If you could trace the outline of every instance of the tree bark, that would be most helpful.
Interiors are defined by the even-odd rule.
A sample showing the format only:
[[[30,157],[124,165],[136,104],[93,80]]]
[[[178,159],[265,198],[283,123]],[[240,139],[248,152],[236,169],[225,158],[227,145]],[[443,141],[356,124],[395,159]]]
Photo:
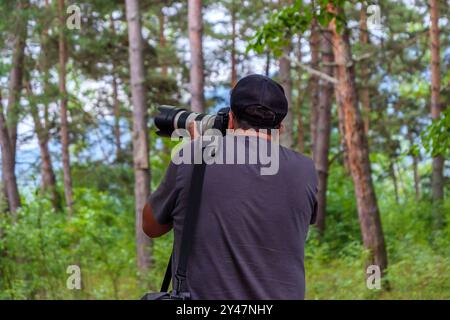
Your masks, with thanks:
[[[151,264],[151,241],[144,233],[142,229],[142,211],[150,193],[150,176],[149,157],[148,134],[148,117],[146,96],[144,64],[143,53],[143,40],[141,32],[141,20],[138,0],[126,0],[126,11],[128,26],[129,48],[129,54],[131,93],[133,108],[133,154],[135,185],[135,205],[136,227],[137,259],[137,266],[140,271],[145,271],[149,269]]]
[[[118,98],[118,92],[117,77],[114,70],[115,70],[115,66],[113,66],[113,76],[112,80],[113,98],[113,102],[114,124],[114,138],[116,153],[116,161],[120,162],[122,158],[121,140],[120,119],[120,102]]]
[[[202,14],[202,0],[188,0],[188,21],[189,37],[191,56],[190,77],[191,105],[192,111],[201,113],[204,112],[205,107],[204,94],[204,73],[203,50],[202,35],[203,31]]]
[[[418,169],[419,161],[419,157],[414,154],[410,156],[412,156],[413,164],[412,162],[413,169],[414,185],[415,193],[415,197],[416,201],[420,200],[421,195],[420,186],[420,177]],[[411,146],[413,146],[414,142],[413,137],[411,131],[408,131],[407,136]]]
[[[114,127],[113,131],[115,147],[116,151],[116,162],[120,162],[122,159],[121,138],[120,121],[120,102],[118,98],[118,94],[117,73],[116,75],[117,69],[117,64],[114,58],[112,61],[112,83],[113,105],[114,123]],[[111,17],[111,25],[112,33],[115,37],[116,32],[114,20]]]
[[[298,81],[297,88],[298,86],[297,105],[297,112],[298,110],[297,119],[297,141],[298,149],[300,153],[304,153],[304,130],[302,114],[303,110],[302,109],[304,99],[304,95],[301,90],[302,76],[302,70],[299,68],[297,68],[298,77]],[[302,60],[301,38],[299,34],[298,46],[297,51],[297,59],[301,64]]]
[[[67,104],[68,101],[66,87],[66,62],[68,58],[67,47],[64,31],[66,23],[65,14],[65,9],[66,11],[64,0],[58,0],[58,6],[60,27],[59,34],[59,77],[60,105],[61,127],[61,136],[62,158],[64,182],[64,189],[66,204],[69,214],[72,215],[73,211],[73,200],[72,181],[70,165],[69,143],[70,145],[69,136]]]
[[[317,197],[318,203],[318,207],[316,225],[320,233],[323,234],[325,230],[326,198],[328,172],[329,164],[328,158],[330,141],[331,127],[331,110],[333,91],[333,84],[330,82],[321,80],[320,85],[320,94],[317,114],[316,143],[314,153],[315,157],[314,159],[319,180]],[[331,45],[331,35],[328,31],[324,31],[321,36],[321,48],[323,65],[321,71],[333,77],[333,68],[331,64],[334,60]]]
[[[319,77],[311,73],[309,88],[310,88],[310,103],[311,107],[310,122],[311,150],[314,159],[314,151],[316,143],[317,121],[317,110],[319,102]],[[320,36],[318,28],[317,22],[313,21],[311,29],[310,46],[311,56],[311,60],[310,64],[313,69],[317,70],[319,63],[319,56]]]
[[[431,71],[431,117],[434,122],[440,115],[442,111],[442,105],[440,102],[440,83],[441,79],[440,70],[440,50],[439,33],[440,33],[438,24],[439,20],[439,0],[430,0],[430,4],[431,26],[430,31]],[[438,228],[443,225],[443,219],[442,212],[440,205],[444,196],[444,157],[440,154],[433,158],[432,163],[432,197],[434,205],[434,217],[435,223]]]
[[[394,188],[394,192],[396,203],[399,204],[399,199],[398,184],[397,177],[393,160],[389,160],[389,174],[392,180]]]
[[[329,29],[332,34],[332,44],[336,65],[336,75],[338,82],[335,86],[335,91],[338,103],[340,103],[345,119],[345,139],[348,150],[348,154],[350,169],[354,184],[358,212],[361,228],[363,241],[365,248],[369,250],[369,263],[378,266],[384,275],[388,264],[384,238],[381,223],[379,210],[372,179],[367,138],[365,134],[363,121],[358,106],[357,92],[355,82],[354,65],[352,59],[351,50],[347,30],[341,35],[336,28],[336,21],[333,19],[329,25]],[[333,5],[329,4],[328,10],[336,14],[337,10]]]
[[[4,115],[3,105],[2,101],[1,92],[0,93],[0,142],[2,157],[2,166],[3,180],[5,191],[7,197],[9,209],[14,218],[17,210],[21,205],[17,184],[15,173],[14,158],[12,154],[12,150],[10,140],[7,124]]]
[[[17,142],[17,131],[19,115],[20,111],[19,107],[20,99],[20,95],[22,88],[23,71],[24,61],[24,52],[27,34],[27,20],[19,19],[17,27],[12,60],[12,68],[10,72],[9,83],[8,96],[7,115],[10,144],[12,151],[12,162],[15,167],[16,148]],[[19,1],[17,4],[17,8],[20,12],[28,5],[26,1]]]
[[[280,58],[279,63],[280,78],[280,82],[285,92],[286,97],[288,102],[288,112],[283,122],[284,129],[282,132],[280,139],[280,143],[284,146],[288,148],[293,148],[293,126],[292,103],[292,89],[291,68],[291,64],[289,59],[284,56],[289,56],[293,46],[289,45],[283,49],[284,55]]]
[[[236,50],[236,11],[235,2],[234,0],[232,1],[231,16],[231,25],[232,29],[231,42],[232,42],[231,47],[231,89],[232,87],[233,89],[237,82],[237,71]]]
[[[370,99],[368,83],[369,83],[369,73],[368,68],[366,63],[360,63],[360,74],[361,84],[359,89],[359,95],[361,102],[363,114],[364,128],[366,135],[368,134],[370,119]],[[359,40],[363,47],[369,43],[369,38],[367,26],[367,19],[366,6],[362,3],[360,14],[360,20],[359,25],[360,29]]]
[[[163,11],[161,10],[158,17],[159,19],[159,42],[160,48],[165,49],[166,47],[166,43],[167,43],[165,35],[165,22],[166,18]],[[161,71],[161,73],[163,77],[167,77],[168,73],[168,68],[167,64],[163,60]]]
[[[266,56],[265,71],[265,75],[268,76],[269,76],[270,72],[271,56],[271,54],[269,50],[266,52]]]

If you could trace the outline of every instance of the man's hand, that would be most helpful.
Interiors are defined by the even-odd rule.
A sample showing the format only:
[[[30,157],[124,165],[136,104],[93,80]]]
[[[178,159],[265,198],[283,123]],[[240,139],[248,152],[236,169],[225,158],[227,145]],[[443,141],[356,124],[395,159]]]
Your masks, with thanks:
[[[193,140],[200,136],[199,135],[197,128],[197,124],[196,121],[193,121],[188,124],[188,130],[192,141]]]

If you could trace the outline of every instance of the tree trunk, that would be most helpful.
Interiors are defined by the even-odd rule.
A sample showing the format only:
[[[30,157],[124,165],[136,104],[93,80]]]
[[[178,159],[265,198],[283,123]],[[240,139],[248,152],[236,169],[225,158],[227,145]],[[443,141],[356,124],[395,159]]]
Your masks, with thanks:
[[[418,169],[419,161],[419,157],[414,154],[410,156],[412,156],[413,164],[412,162],[413,167],[414,185],[415,193],[415,197],[416,201],[420,200],[421,195],[420,186],[420,178]],[[411,131],[408,131],[407,136],[409,140],[411,147],[412,145],[413,147],[414,143],[413,137]]]
[[[165,29],[165,21],[166,19],[164,13],[161,8],[161,10],[158,17],[159,19],[159,42],[160,48],[164,49],[166,48],[166,44]],[[163,61],[162,64],[161,73],[163,77],[167,77],[168,73],[168,69],[167,65],[165,61]]]
[[[191,111],[203,113],[205,108],[204,93],[204,73],[202,41],[203,26],[202,21],[202,0],[188,0],[188,21],[189,37],[191,56],[190,77],[191,105]]]
[[[317,121],[317,110],[319,102],[319,77],[312,74],[310,78],[310,82],[309,86],[310,90],[310,103],[311,107],[310,122],[311,150],[314,159],[314,151],[316,143]],[[319,63],[319,57],[320,35],[317,24],[316,22],[313,22],[311,29],[310,45],[311,57],[311,68],[317,70]]]
[[[440,33],[438,24],[439,20],[439,0],[430,0],[430,6],[431,22],[430,35],[431,43],[430,47],[431,55],[431,116],[433,121],[440,117],[442,106],[440,102],[440,83],[441,79],[440,72],[440,52],[439,33]],[[434,216],[435,224],[439,229],[443,224],[443,216],[441,208],[441,203],[444,196],[444,159],[443,155],[438,155],[433,158],[432,167],[432,197],[434,205]]]
[[[369,73],[368,69],[367,64],[364,62],[360,64],[360,74],[361,84],[359,89],[359,95],[362,107],[364,126],[365,133],[368,134],[370,119],[370,100],[368,82],[369,84]],[[360,31],[359,40],[363,47],[369,43],[369,39],[367,25],[367,18],[366,7],[363,2],[360,12],[360,23],[359,21]]]
[[[231,89],[232,87],[233,89],[237,82],[237,71],[236,50],[236,11],[235,2],[234,0],[232,1],[231,16],[232,33],[231,38],[232,42],[231,51]]]
[[[4,114],[1,92],[0,93],[0,142],[2,158],[2,166],[3,180],[5,191],[7,197],[10,213],[11,211],[14,217],[16,212],[21,205],[20,200],[15,173],[12,151],[8,129]]]
[[[394,162],[391,160],[389,160],[389,174],[392,180],[394,188],[394,192],[396,203],[399,204],[399,196],[398,187],[397,176],[395,171]]]
[[[42,190],[49,193],[51,197],[52,204],[54,209],[57,210],[61,208],[60,197],[56,185],[56,178],[54,172],[50,153],[48,145],[49,135],[48,128],[43,125],[40,120],[37,105],[30,100],[30,109],[34,124],[38,140],[39,147],[41,159],[41,168],[42,186]],[[30,82],[27,80],[25,84],[28,96],[31,98],[34,96]]]
[[[330,82],[321,80],[320,85],[320,94],[317,115],[316,142],[314,150],[315,159],[314,159],[319,180],[317,197],[318,203],[318,207],[316,225],[320,233],[323,234],[325,227],[326,201],[327,182],[329,163],[328,158],[330,141],[331,125],[331,110],[333,91],[333,84]],[[321,46],[323,66],[321,71],[333,77],[333,69],[330,65],[334,60],[331,45],[331,34],[327,31],[323,31],[321,38]]]
[[[20,95],[22,88],[23,71],[24,61],[24,52],[27,33],[27,20],[19,19],[17,32],[14,45],[12,61],[12,68],[10,72],[9,83],[8,96],[7,115],[10,144],[12,151],[12,163],[15,168],[16,147],[17,141],[17,129],[20,110],[19,106],[20,100]],[[17,4],[17,8],[20,12],[28,5],[26,1],[19,1]]]
[[[298,79],[298,83],[297,85],[298,89],[297,100],[297,112],[298,110],[297,119],[297,141],[298,149],[300,153],[304,153],[304,130],[302,114],[302,108],[304,99],[304,95],[301,90],[302,76],[302,70],[299,68],[297,68]],[[299,36],[297,52],[297,59],[301,64],[302,60],[301,39],[300,34]]]
[[[117,65],[115,60],[113,58],[112,63],[112,75],[113,105],[114,123],[114,127],[113,131],[115,147],[116,151],[116,162],[120,162],[122,159],[121,138],[120,121],[120,102],[118,98],[118,94],[117,73],[116,75],[117,69]],[[111,26],[113,35],[116,35],[116,32],[114,20],[111,17]]]
[[[336,63],[336,75],[338,82],[335,86],[335,92],[344,114],[345,120],[345,139],[348,150],[349,163],[354,185],[358,212],[361,228],[363,241],[365,248],[369,250],[369,263],[379,266],[380,270],[384,273],[387,267],[387,256],[381,223],[379,210],[372,179],[367,138],[365,134],[363,121],[358,106],[357,92],[356,90],[354,68],[347,30],[342,36],[336,29],[335,19],[329,24],[329,29],[332,34],[332,43],[333,51]],[[334,13],[338,11],[332,4],[327,8]]]
[[[290,61],[288,58],[292,48],[290,44],[289,46],[285,47],[283,51],[284,55],[287,57],[281,57],[279,61],[280,82],[285,92],[286,97],[288,102],[288,112],[283,122],[284,128],[281,135],[280,139],[280,143],[284,146],[288,148],[293,148],[293,126],[292,103],[292,90],[291,67]]]
[[[143,233],[142,226],[142,211],[150,193],[150,178],[149,157],[148,134],[148,121],[145,81],[144,63],[143,54],[143,40],[141,32],[141,20],[138,0],[126,0],[126,11],[128,26],[129,48],[129,53],[131,93],[133,108],[133,154],[135,185],[135,205],[136,227],[137,259],[137,266],[140,271],[145,271],[149,269],[151,264],[151,240]]]
[[[265,75],[268,76],[269,76],[270,72],[271,56],[270,50],[269,49],[266,53],[266,58],[265,71]]]
[[[67,105],[66,76],[66,62],[68,58],[66,41],[64,32],[66,23],[65,14],[66,9],[65,7],[64,0],[58,0],[59,20],[60,24],[59,37],[59,89],[61,97],[60,99],[61,127],[62,165],[63,163],[64,188],[66,204],[70,215],[73,213],[73,202],[72,181],[70,165],[69,142],[69,131],[68,124]]]

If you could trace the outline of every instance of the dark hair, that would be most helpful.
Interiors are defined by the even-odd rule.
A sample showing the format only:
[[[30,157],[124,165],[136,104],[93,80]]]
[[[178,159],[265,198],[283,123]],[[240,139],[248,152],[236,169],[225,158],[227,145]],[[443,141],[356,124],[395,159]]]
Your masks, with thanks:
[[[245,110],[246,119],[244,119],[235,115],[236,125],[237,123],[238,128],[245,130],[252,129],[272,129],[279,128],[279,125],[273,126],[267,127],[269,126],[262,126],[255,123],[262,122],[273,121],[276,116],[274,112],[265,107],[258,105],[247,106]],[[248,120],[250,119],[255,121]]]

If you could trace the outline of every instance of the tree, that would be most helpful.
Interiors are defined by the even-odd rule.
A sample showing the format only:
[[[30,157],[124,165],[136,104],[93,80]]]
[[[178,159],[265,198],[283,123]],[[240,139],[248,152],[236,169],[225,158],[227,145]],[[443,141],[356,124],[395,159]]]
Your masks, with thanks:
[[[66,22],[65,15],[65,5],[64,0],[58,0],[59,29],[59,80],[60,102],[61,132],[61,140],[63,172],[64,188],[66,205],[71,215],[73,212],[73,200],[72,181],[70,164],[69,143],[70,145],[67,103],[68,103],[66,87],[66,63],[68,58],[67,47],[65,36],[65,26]]]
[[[0,91],[0,142],[2,154],[2,163],[3,179],[8,202],[9,210],[14,214],[21,205],[20,200],[14,168],[14,158],[12,154],[12,150],[11,145],[8,129],[4,115],[3,105]]]
[[[204,112],[205,107],[204,94],[204,72],[203,49],[203,45],[202,36],[203,32],[202,11],[202,0],[188,0],[188,20],[189,38],[191,55],[190,62],[191,62],[190,69],[190,90],[192,98],[191,99],[191,110],[199,113]]]
[[[440,115],[442,110],[442,106],[440,102],[440,83],[441,79],[440,72],[440,53],[439,28],[438,24],[439,20],[439,0],[430,0],[430,13],[431,17],[430,38],[431,64],[431,116],[434,122]],[[433,157],[432,170],[432,196],[435,207],[435,222],[437,226],[441,226],[443,222],[442,220],[441,211],[439,208],[439,204],[442,200],[444,195],[444,177],[443,173],[444,169],[444,158],[442,154]]]
[[[291,64],[289,58],[292,46],[290,44],[285,47],[283,51],[284,55],[279,59],[279,64],[280,82],[284,90],[288,103],[288,112],[283,122],[284,127],[284,131],[281,135],[280,139],[280,143],[286,147],[291,148],[293,147],[293,133],[292,94]]]
[[[310,77],[309,90],[310,88],[310,134],[311,152],[314,159],[314,151],[316,142],[317,122],[317,111],[319,103],[319,77],[313,73]],[[320,34],[318,28],[319,28],[317,23],[314,19],[311,25],[310,45],[311,61],[311,68],[318,70],[319,60]]]
[[[364,126],[365,131],[366,135],[368,134],[370,117],[370,100],[368,84],[369,78],[368,68],[367,63],[360,63],[360,75],[361,85],[359,89],[359,97],[361,102],[363,114]],[[367,10],[366,6],[363,1],[361,6],[360,15],[360,19],[359,24],[360,30],[359,39],[362,46],[366,46],[369,42],[369,36],[367,26]]]
[[[335,18],[329,23],[329,29],[332,35],[332,46],[336,65],[335,74],[338,82],[335,86],[335,91],[340,110],[342,110],[345,124],[345,140],[348,151],[348,156],[350,171],[353,179],[357,205],[362,235],[364,245],[370,252],[369,263],[379,266],[382,272],[385,273],[388,264],[383,232],[381,224],[380,215],[372,179],[367,137],[364,130],[364,124],[358,106],[358,100],[355,83],[354,62],[352,58],[351,49],[349,41],[348,30],[344,27],[344,32],[342,35],[338,30]],[[341,9],[329,3],[328,8],[329,13],[343,15]]]
[[[151,240],[142,232],[142,212],[150,192],[150,175],[149,158],[148,135],[148,120],[145,81],[144,61],[143,54],[143,40],[141,32],[141,18],[138,0],[125,0],[128,28],[131,95],[133,107],[133,133],[132,137],[135,186],[135,210],[136,222],[135,226],[137,251],[137,263],[139,271],[145,271],[150,267],[151,261]]]
[[[319,98],[319,103],[317,109],[317,120],[314,149],[314,160],[319,179],[317,197],[318,205],[316,225],[320,233],[324,233],[325,227],[326,198],[329,162],[328,158],[330,142],[331,124],[331,110],[333,91],[333,83],[321,80],[319,84],[320,93]],[[331,45],[331,35],[329,31],[325,30],[321,33],[320,45],[322,56],[322,72],[331,76],[333,75],[333,67],[331,66],[334,61]]]
[[[236,20],[236,10],[237,12],[236,4],[235,0],[232,0],[231,3],[230,14],[231,12],[231,26],[232,30],[231,37],[231,89],[232,87],[233,89],[237,82],[237,69],[236,48],[236,39],[237,35],[236,28],[237,21]]]
[[[12,61],[12,67],[9,74],[8,95],[6,117],[3,109],[3,105],[0,106],[0,141],[2,148],[2,171],[5,187],[5,193],[8,200],[9,210],[14,214],[20,205],[20,199],[18,191],[15,173],[17,135],[17,130],[19,115],[19,106],[22,87],[24,56],[24,52],[27,33],[27,13],[22,14],[27,6],[27,1],[22,2],[18,2],[16,6],[17,10],[22,13],[16,17],[14,35],[14,39]],[[1,97],[0,104],[2,104]]]

